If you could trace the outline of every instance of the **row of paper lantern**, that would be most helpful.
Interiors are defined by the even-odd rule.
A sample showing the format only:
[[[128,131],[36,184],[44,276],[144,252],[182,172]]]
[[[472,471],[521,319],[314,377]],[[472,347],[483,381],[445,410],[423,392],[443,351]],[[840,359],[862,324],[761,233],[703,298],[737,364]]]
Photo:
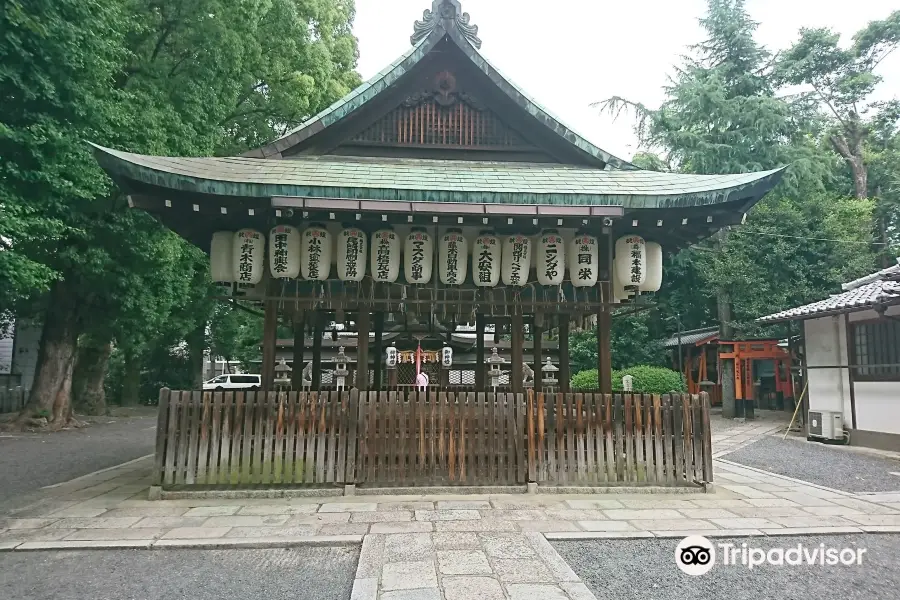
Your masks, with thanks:
[[[373,233],[370,244],[367,234],[359,228],[344,228],[336,237],[323,226],[313,225],[303,231],[291,226],[281,225],[270,230],[268,251],[270,274],[277,279],[327,280],[331,278],[333,251],[337,250],[337,278],[342,281],[363,281],[368,267],[375,282],[395,283],[400,276],[401,252],[405,279],[409,284],[429,284],[433,275],[434,237],[422,228],[416,228],[403,240],[393,229],[383,229]],[[438,241],[438,277],[443,285],[459,285],[465,283],[471,263],[474,284],[479,287],[495,287],[502,281],[507,286],[523,286],[527,284],[532,264],[532,244],[537,246],[535,270],[538,284],[547,286],[560,285],[565,279],[566,269],[573,286],[590,287],[597,284],[599,273],[599,242],[596,236],[579,233],[567,245],[557,230],[546,230],[534,240],[523,234],[500,236],[488,231],[481,232],[474,241],[469,260],[469,242],[460,230],[450,229]],[[211,274],[215,282],[256,285],[263,279],[266,238],[260,231],[244,229],[237,232],[218,232],[213,235],[211,247]],[[617,288],[636,287],[641,291],[658,291],[662,279],[662,250],[658,244],[648,243],[638,236],[626,236],[617,241],[614,271]]]

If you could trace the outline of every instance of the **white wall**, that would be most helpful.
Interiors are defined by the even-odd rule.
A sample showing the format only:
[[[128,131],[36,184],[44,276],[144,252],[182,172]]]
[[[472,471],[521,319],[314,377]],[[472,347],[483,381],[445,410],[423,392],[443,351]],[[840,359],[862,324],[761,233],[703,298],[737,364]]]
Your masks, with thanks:
[[[856,428],[861,430],[900,434],[900,382],[854,382],[853,393],[856,417]],[[834,317],[826,317],[804,321],[808,365],[849,365],[846,331],[844,324],[844,315]],[[809,385],[808,395],[811,410],[842,411],[845,428],[853,428],[848,369],[808,369]],[[875,311],[863,311],[849,315],[849,320],[853,322],[877,318]],[[886,314],[893,315],[900,314],[900,307],[891,307]]]
[[[21,375],[21,386],[29,390],[32,385],[36,368],[42,330],[42,325],[21,319],[17,320],[15,350],[12,372]]]

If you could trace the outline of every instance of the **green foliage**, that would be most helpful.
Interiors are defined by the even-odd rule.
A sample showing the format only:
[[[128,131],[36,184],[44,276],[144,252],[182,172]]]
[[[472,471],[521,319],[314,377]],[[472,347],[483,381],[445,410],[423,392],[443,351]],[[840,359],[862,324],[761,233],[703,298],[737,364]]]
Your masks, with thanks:
[[[252,372],[253,361],[260,359],[260,340],[262,339],[263,319],[261,315],[252,314],[248,312],[226,304],[220,304],[215,309],[210,326],[210,349],[213,356],[221,357],[229,362],[237,362],[245,372]]]
[[[612,374],[612,385],[613,391],[622,391],[622,378],[627,375],[634,377],[633,388],[634,392],[651,393],[687,392],[687,388],[682,376],[676,371],[662,367],[642,365],[619,370],[614,370]],[[597,368],[576,373],[571,380],[571,386],[575,389],[595,389],[599,388]]]
[[[611,361],[614,369],[623,368],[627,365],[640,364],[663,364],[665,357],[658,332],[653,327],[653,316],[648,312],[644,312],[625,316],[613,316],[610,346],[611,350]],[[573,372],[585,371],[596,367],[598,355],[596,329],[571,332],[569,340],[570,366]]]

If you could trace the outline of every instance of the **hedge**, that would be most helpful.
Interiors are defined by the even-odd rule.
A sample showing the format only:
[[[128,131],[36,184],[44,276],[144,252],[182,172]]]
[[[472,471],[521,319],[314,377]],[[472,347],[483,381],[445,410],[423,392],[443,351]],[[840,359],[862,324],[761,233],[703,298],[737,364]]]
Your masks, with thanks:
[[[682,376],[676,371],[660,367],[642,365],[620,370],[613,370],[612,375],[613,391],[622,391],[622,378],[626,375],[630,375],[634,378],[633,387],[634,392],[653,393],[686,392],[687,389]],[[574,375],[571,381],[571,388],[576,389],[599,389],[597,369],[593,369],[580,372]]]

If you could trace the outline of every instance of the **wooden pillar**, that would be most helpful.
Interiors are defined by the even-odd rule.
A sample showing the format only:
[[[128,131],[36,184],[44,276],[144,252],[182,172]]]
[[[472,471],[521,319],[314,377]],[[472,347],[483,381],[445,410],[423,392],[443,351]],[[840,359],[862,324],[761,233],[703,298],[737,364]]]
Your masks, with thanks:
[[[314,315],[313,342],[312,346],[313,358],[312,390],[320,390],[322,383],[322,341],[324,333],[324,319],[322,313],[316,312]]]
[[[381,391],[383,384],[384,352],[383,343],[384,321],[384,312],[376,312],[374,315],[374,327],[375,337],[373,347],[373,365],[374,373],[372,390]]]
[[[302,389],[303,372],[305,365],[304,359],[305,341],[305,330],[304,315],[301,311],[295,318],[293,326],[293,364],[291,376],[291,383],[294,391],[298,391]]]
[[[511,359],[510,380],[511,388],[514,393],[519,393],[524,391],[523,378],[523,367],[524,359],[523,352],[524,330],[523,319],[521,314],[516,314],[510,317],[511,327],[510,326],[511,337]]]
[[[570,369],[569,342],[569,327],[570,323],[568,314],[561,314],[559,317],[559,377],[561,391],[566,392],[570,391],[571,374]]]
[[[541,371],[543,360],[542,351],[543,321],[544,317],[543,313],[536,313],[534,319],[532,327],[533,343],[533,357],[534,385],[535,390],[541,389],[543,376]]]
[[[486,378],[485,359],[486,361],[484,340],[485,330],[485,316],[480,313],[476,315],[476,353],[475,376],[475,387],[476,391],[483,391],[487,389]]]
[[[266,301],[264,309],[264,318],[261,383],[263,391],[269,391],[274,389],[274,382],[276,355],[278,306],[276,301]]]
[[[600,237],[599,257],[600,263],[600,272],[605,275],[599,284],[601,288],[601,296],[604,303],[597,316],[598,368],[598,385],[601,393],[612,393],[611,342],[611,328],[612,320],[609,306],[612,301],[612,270],[613,258],[612,235],[605,228],[603,233]]]
[[[358,345],[357,352],[357,362],[356,383],[358,390],[365,391],[369,389],[369,336],[371,316],[368,307],[362,307],[360,312],[357,317],[357,341]]]

